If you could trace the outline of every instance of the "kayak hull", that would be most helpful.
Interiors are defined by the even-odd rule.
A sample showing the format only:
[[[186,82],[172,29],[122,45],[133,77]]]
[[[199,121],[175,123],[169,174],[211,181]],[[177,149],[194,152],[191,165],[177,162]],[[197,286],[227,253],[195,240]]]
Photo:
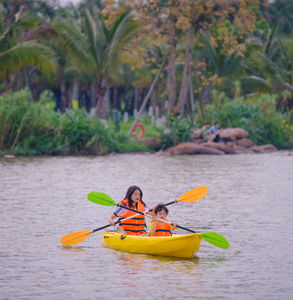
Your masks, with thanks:
[[[197,233],[190,234],[186,235],[175,235],[168,237],[145,237],[129,235],[113,232],[109,232],[103,231],[103,244],[108,247],[115,249],[129,252],[153,255],[166,256],[186,258],[192,258],[196,254],[200,247],[201,241],[201,235]]]

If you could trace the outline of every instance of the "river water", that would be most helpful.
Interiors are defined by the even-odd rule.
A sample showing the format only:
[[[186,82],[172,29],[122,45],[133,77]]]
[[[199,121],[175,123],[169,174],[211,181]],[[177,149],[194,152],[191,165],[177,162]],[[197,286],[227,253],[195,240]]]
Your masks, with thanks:
[[[60,157],[0,158],[0,223],[1,233],[0,256],[1,260],[0,277],[0,299],[182,299],[293,299],[293,156],[293,152],[282,151],[270,154],[210,156],[206,155],[190,156],[163,156],[136,154],[112,155],[101,157]],[[202,199],[192,203],[179,203],[169,206],[169,219],[185,227],[202,232],[216,232],[226,237],[230,243],[230,249],[224,250],[216,247],[203,240],[199,251],[194,259],[182,259],[133,254],[110,249],[102,246],[102,231],[96,232],[75,247],[62,247],[59,238],[71,232],[94,229],[107,224],[107,218],[116,208],[100,206],[87,200],[88,192],[99,191],[106,193],[118,202],[123,198],[129,185],[138,185],[144,193],[143,199],[149,206],[174,200],[193,188],[204,185],[209,188],[208,194]]]

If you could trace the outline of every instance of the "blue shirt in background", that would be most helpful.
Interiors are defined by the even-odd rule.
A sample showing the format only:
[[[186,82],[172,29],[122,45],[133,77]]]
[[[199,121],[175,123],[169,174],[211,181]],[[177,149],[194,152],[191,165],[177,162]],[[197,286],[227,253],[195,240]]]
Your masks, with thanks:
[[[218,131],[216,127],[214,125],[210,127],[211,133],[213,134]]]

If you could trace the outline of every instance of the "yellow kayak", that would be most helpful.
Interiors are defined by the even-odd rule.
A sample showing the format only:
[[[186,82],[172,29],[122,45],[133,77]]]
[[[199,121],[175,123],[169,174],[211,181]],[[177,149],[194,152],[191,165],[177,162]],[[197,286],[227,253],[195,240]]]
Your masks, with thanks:
[[[103,242],[105,246],[116,249],[129,252],[145,254],[164,256],[180,257],[185,258],[192,258],[196,254],[200,247],[202,237],[199,233],[195,233],[186,235],[175,235],[168,237],[145,237],[129,235],[113,232],[109,232],[103,231]]]

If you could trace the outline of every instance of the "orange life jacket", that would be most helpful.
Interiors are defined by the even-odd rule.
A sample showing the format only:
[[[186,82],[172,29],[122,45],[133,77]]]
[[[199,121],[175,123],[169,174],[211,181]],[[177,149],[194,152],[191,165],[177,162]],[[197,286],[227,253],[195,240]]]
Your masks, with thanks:
[[[141,235],[142,233],[146,233],[145,227],[146,227],[145,219],[145,215],[140,215],[136,217],[125,221],[122,221],[118,224],[125,230],[127,234],[132,235]],[[123,218],[126,218],[136,214],[138,214],[127,209],[127,212],[119,217],[119,220]],[[145,212],[145,207],[141,201],[139,201],[137,205],[137,209],[135,208],[137,210],[141,212]],[[126,200],[122,200],[120,204],[124,205],[129,207],[127,198]]]
[[[156,230],[154,235],[151,236],[172,236],[172,233],[170,229],[170,224],[166,223],[161,223],[158,221],[157,221],[155,230]],[[170,220],[166,219],[164,220],[168,221]],[[154,222],[152,219],[152,223]]]

